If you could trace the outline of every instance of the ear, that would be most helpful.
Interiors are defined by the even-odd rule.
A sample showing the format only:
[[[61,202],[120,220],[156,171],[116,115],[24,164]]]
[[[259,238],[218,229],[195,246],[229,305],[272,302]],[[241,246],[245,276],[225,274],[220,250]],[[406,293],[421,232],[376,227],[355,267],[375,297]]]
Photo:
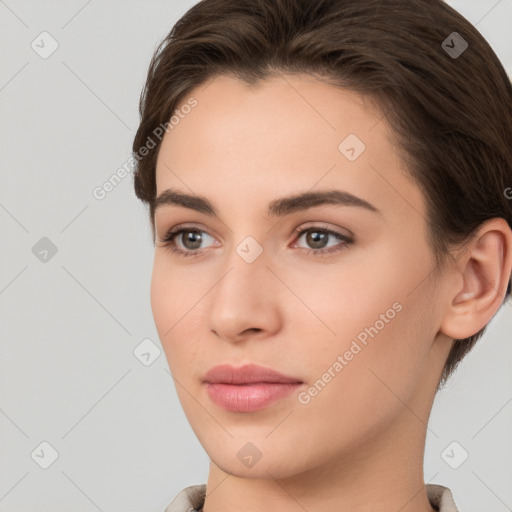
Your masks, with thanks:
[[[449,304],[439,330],[454,339],[464,339],[477,333],[490,321],[502,304],[511,275],[512,267],[512,230],[504,218],[494,218],[485,222],[478,231],[477,235],[462,251],[457,258],[458,262],[456,270],[457,276],[456,283],[450,291]]]

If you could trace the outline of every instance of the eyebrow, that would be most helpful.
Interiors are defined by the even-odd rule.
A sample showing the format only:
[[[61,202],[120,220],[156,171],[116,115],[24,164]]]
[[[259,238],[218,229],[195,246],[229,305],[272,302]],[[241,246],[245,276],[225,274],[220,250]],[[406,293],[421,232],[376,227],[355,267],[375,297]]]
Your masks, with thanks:
[[[266,215],[268,217],[280,217],[313,207],[327,204],[331,204],[339,206],[353,206],[363,208],[382,216],[382,212],[373,205],[365,200],[345,191],[333,189],[327,190],[301,193],[294,195],[273,200],[269,203]],[[194,210],[212,217],[218,217],[218,213],[213,205],[209,200],[202,196],[188,194],[175,189],[170,188],[162,192],[156,199],[154,205],[154,212],[166,205],[175,205]]]

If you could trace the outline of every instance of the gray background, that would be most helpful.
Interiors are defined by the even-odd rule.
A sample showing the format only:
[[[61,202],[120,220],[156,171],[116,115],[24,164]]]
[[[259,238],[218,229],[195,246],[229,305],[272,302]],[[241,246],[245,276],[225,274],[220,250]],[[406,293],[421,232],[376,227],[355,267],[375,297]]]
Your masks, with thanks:
[[[146,210],[134,195],[131,174],[101,201],[91,194],[127,161],[138,122],[138,100],[153,49],[194,1],[125,1],[120,12],[121,2],[0,0],[0,129],[1,161],[0,218],[2,233],[0,279],[1,334],[0,355],[0,511],[161,511],[184,486],[206,482],[208,460],[182,412],[163,352],[148,367],[134,356],[133,350],[146,338],[161,348],[151,314],[149,292],[153,250]],[[428,431],[425,461],[425,482],[449,486],[462,512],[489,510],[503,512],[512,509],[512,378],[512,307],[508,303],[493,320],[489,329],[444,391],[436,399]],[[508,70],[512,72],[512,0],[449,1],[484,34]],[[45,60],[30,45],[45,30],[58,42],[58,49]],[[47,236],[58,250],[43,263],[33,246],[44,251]],[[41,442],[50,443],[59,456],[46,470],[40,465],[51,462],[51,450]],[[457,468],[450,467],[461,462],[465,449],[470,456]],[[52,47],[46,38],[45,51]]]

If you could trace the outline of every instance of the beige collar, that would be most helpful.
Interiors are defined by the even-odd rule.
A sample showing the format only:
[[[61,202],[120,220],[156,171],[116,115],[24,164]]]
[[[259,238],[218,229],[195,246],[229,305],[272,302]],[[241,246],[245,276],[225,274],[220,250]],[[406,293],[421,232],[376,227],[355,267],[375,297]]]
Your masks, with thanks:
[[[200,511],[204,503],[206,494],[206,484],[188,486],[180,492],[168,506],[164,512],[191,512],[191,510]],[[427,496],[433,508],[441,512],[459,512],[455,503],[450,489],[444,486],[436,484],[426,484]]]

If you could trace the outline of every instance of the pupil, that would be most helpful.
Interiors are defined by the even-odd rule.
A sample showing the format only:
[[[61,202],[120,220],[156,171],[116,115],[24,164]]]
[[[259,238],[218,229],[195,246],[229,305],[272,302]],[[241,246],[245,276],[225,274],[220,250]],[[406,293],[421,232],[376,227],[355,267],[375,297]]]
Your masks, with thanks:
[[[327,233],[316,231],[314,232],[310,232],[310,234],[308,237],[308,243],[309,243],[315,248],[323,248],[325,245],[325,239],[327,235]],[[317,244],[320,243],[320,245]]]
[[[187,249],[196,249],[200,247],[202,239],[201,235],[197,232],[193,231],[188,231],[187,236],[186,235],[184,244]],[[192,247],[188,246],[188,242],[192,242]],[[194,237],[198,237],[197,238],[194,242]]]

